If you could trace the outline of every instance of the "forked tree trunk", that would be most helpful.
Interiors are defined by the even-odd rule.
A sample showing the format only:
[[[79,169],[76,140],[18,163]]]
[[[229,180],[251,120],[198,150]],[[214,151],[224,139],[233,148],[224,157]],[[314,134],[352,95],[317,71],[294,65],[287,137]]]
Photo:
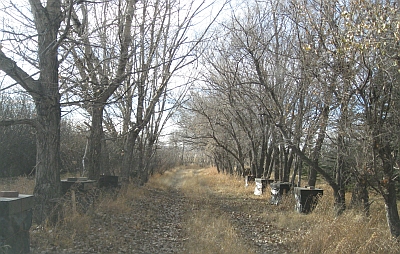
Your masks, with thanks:
[[[35,101],[37,116],[37,150],[36,183],[34,191],[35,200],[34,220],[41,224],[54,210],[55,201],[60,197],[60,160],[59,156],[60,152],[60,123],[61,119],[60,98],[58,83],[58,55],[57,36],[60,26],[62,16],[61,13],[61,0],[48,0],[46,7],[42,6],[41,1],[37,0],[30,0],[31,7],[34,18],[36,29],[38,33],[38,51],[40,75],[38,81],[32,86],[28,88],[28,92],[31,94]]]
[[[92,98],[93,103],[89,105],[91,112],[92,122],[91,120],[90,135],[88,141],[88,149],[85,162],[87,169],[89,179],[98,180],[100,175],[103,158],[102,160],[102,156],[103,122],[104,106],[106,105],[107,101],[114,93],[120,85],[126,78],[126,68],[131,54],[130,49],[132,38],[131,32],[132,26],[132,22],[135,10],[134,6],[138,0],[130,0],[126,2],[127,6],[123,13],[120,13],[121,16],[119,32],[120,43],[117,48],[119,48],[119,57],[114,79],[108,82],[108,76],[113,76],[113,73],[103,74],[103,70],[109,67],[102,66],[104,69],[96,67],[91,63],[92,59],[99,63],[104,61],[104,65],[109,65],[108,61],[97,59],[92,49],[98,47],[91,44],[89,39],[86,33],[82,40],[86,43],[85,54],[85,58],[88,59],[89,65],[84,67],[82,64],[78,65],[80,72],[85,74],[83,79],[92,76],[96,77],[89,81],[96,85],[99,81],[95,74],[101,75],[100,85]],[[81,59],[75,54],[75,62],[80,63]],[[89,19],[88,13],[86,11],[85,13],[84,21]],[[103,45],[106,49],[109,46]],[[88,24],[86,24],[87,28],[88,30]],[[108,171],[108,169],[103,171]]]
[[[56,39],[51,36],[51,32],[43,32],[39,37],[42,43],[39,44],[40,68],[40,75],[39,80],[35,80],[17,66],[16,62],[7,57],[0,50],[0,69],[20,84],[26,90],[30,93],[35,102],[36,108],[36,119],[17,121],[19,120],[3,121],[0,124],[4,126],[15,124],[30,124],[36,128],[36,144],[37,148],[36,163],[36,182],[34,190],[35,201],[34,212],[33,216],[36,223],[40,224],[48,218],[53,222],[53,218],[48,217],[56,211],[54,210],[57,200],[60,196],[60,160],[59,156],[60,152],[60,123],[61,119],[60,100],[60,96],[58,92],[58,71],[57,50],[48,45],[51,38]],[[51,27],[49,23],[49,31],[52,31]],[[37,25],[38,27],[42,27],[42,25]],[[38,32],[42,30],[38,28]]]

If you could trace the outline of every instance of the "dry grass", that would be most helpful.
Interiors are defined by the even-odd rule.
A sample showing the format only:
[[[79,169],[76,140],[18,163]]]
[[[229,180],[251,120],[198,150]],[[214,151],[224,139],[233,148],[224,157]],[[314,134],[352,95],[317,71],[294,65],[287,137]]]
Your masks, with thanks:
[[[132,213],[132,204],[140,200],[144,200],[148,193],[145,189],[136,187],[132,184],[123,187],[119,192],[109,191],[98,191],[96,201],[83,212],[75,207],[80,205],[78,203],[74,206],[69,192],[64,197],[61,206],[61,211],[58,212],[62,214],[56,226],[47,224],[39,227],[34,225],[31,230],[31,246],[41,246],[41,249],[53,250],[53,251],[72,248],[81,239],[87,238],[87,235],[94,233],[93,229],[99,226],[98,221],[104,221],[101,223],[112,220],[111,215],[116,218]],[[112,232],[108,232],[107,238],[102,240],[112,242],[116,242],[121,239],[116,239]],[[136,225],[129,225],[132,227],[140,228],[143,221],[138,221]],[[150,220],[151,214],[148,214]]]
[[[187,222],[186,232],[189,237],[185,245],[185,249],[189,251],[186,253],[203,253],[208,254],[221,253],[254,253],[253,251],[244,245],[233,226],[227,218],[213,211],[208,206],[193,212]]]
[[[371,207],[371,214],[370,218],[365,217],[361,212],[353,210],[347,210],[344,214],[337,218],[333,216],[334,212],[332,208],[333,200],[333,195],[331,190],[325,186],[325,192],[316,209],[312,214],[305,216],[308,220],[304,222],[310,227],[304,229],[298,242],[301,247],[303,253],[384,253],[400,253],[400,247],[397,241],[392,238],[389,232],[386,220],[384,206],[383,202],[379,197],[375,197],[375,201]]]
[[[390,235],[386,221],[384,205],[380,197],[373,197],[374,201],[371,207],[371,217],[367,218],[358,211],[348,210],[341,216],[335,219],[333,207],[333,194],[331,188],[326,185],[318,186],[324,189],[324,196],[321,198],[317,207],[313,213],[306,215],[297,213],[294,209],[295,205],[295,201],[292,195],[285,196],[280,204],[277,206],[267,204],[262,216],[267,220],[271,221],[276,227],[283,228],[298,232],[298,239],[293,239],[287,243],[292,245],[291,249],[295,250],[299,253],[317,254],[322,253],[336,253],[340,254],[351,253],[400,253],[400,245]],[[222,174],[217,174],[215,169],[211,168],[203,171],[203,181],[207,181],[203,185],[209,186],[213,191],[222,195],[234,195],[240,197],[255,199],[260,199],[260,202],[268,203],[270,196],[269,191],[261,196],[253,196],[254,184],[244,188],[244,179]],[[346,197],[350,201],[350,194]]]
[[[51,225],[46,223],[41,226],[33,225],[31,229],[31,245],[37,246],[39,245],[50,250],[53,249],[60,249],[69,248],[74,245],[74,241],[77,237],[81,237],[88,233],[90,229],[91,219],[90,214],[82,214],[72,210],[72,206],[66,205],[61,207],[62,211],[59,211],[64,214],[63,218],[60,218],[56,225]]]
[[[254,251],[245,244],[240,238],[230,220],[213,204],[215,201],[210,199],[210,195],[215,191],[214,187],[223,186],[224,178],[220,178],[218,174],[214,174],[207,168],[188,171],[190,177],[181,183],[180,187],[190,201],[191,211],[187,216],[185,222],[186,234],[188,238],[184,245],[188,253],[203,253],[208,254],[221,253],[254,253]],[[224,190],[218,189],[219,193]]]
[[[184,245],[185,253],[202,253],[207,254],[222,253],[254,253],[254,251],[248,248],[241,240],[230,220],[223,215],[213,203],[209,196],[213,192],[212,188],[216,186],[224,186],[218,180],[224,181],[224,178],[219,178],[220,174],[214,174],[212,170],[189,166],[187,167],[182,167],[166,172],[162,175],[157,175],[151,178],[147,185],[167,191],[171,188],[177,188],[183,193],[187,201],[187,205],[186,209],[190,211],[185,216],[181,226],[185,229],[185,234],[187,238]],[[236,187],[240,185],[238,180]],[[176,176],[176,171],[180,171]],[[176,179],[177,175],[181,177]]]
[[[261,216],[278,228],[283,228],[295,232],[296,238],[288,240],[287,244],[298,253],[361,253],[400,253],[400,244],[391,238],[386,221],[384,206],[380,197],[373,197],[374,201],[371,207],[371,217],[367,218],[357,211],[347,210],[342,216],[335,218],[333,208],[333,197],[331,189],[327,186],[321,185],[324,190],[324,194],[314,212],[308,215],[300,214],[294,211],[294,196],[289,195],[283,199],[279,206],[269,205],[269,192],[260,196],[253,195],[254,185],[246,187],[242,178],[217,173],[215,168],[188,170],[181,168],[176,170],[183,170],[182,179],[175,179],[172,171],[152,177],[147,185],[158,189],[167,191],[171,188],[177,188],[182,191],[188,200],[188,212],[182,225],[188,238],[185,242],[186,253],[254,253],[241,240],[229,219],[214,205],[215,201],[210,199],[219,196],[257,200],[265,207]],[[84,237],[91,228],[94,214],[122,214],[132,212],[132,203],[140,201],[144,201],[150,192],[147,188],[140,188],[130,185],[122,188],[118,193],[102,192],[94,208],[85,214],[75,213],[71,205],[65,204],[63,208],[64,218],[55,226],[32,227],[32,245],[46,246],[51,249],[56,247],[61,249],[70,247],[77,237]],[[28,194],[33,192],[34,181],[23,177],[0,181],[0,190],[13,190]],[[152,220],[154,216],[152,211],[148,211],[147,220]],[[141,225],[139,221],[137,227]]]
[[[35,181],[33,178],[23,177],[14,177],[12,178],[0,178],[0,191],[17,191],[21,194],[25,194],[32,195],[34,189]]]

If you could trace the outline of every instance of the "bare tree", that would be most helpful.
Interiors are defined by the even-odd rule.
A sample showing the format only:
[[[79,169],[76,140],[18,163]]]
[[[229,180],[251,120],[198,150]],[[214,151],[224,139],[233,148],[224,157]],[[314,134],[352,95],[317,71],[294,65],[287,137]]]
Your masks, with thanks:
[[[132,168],[132,161],[136,140],[147,125],[156,119],[160,121],[165,119],[160,117],[162,112],[166,110],[165,102],[170,92],[171,77],[182,68],[192,62],[195,58],[195,47],[205,34],[200,34],[197,38],[190,34],[195,18],[207,8],[204,2],[198,4],[193,2],[180,5],[173,1],[162,1],[156,0],[143,2],[131,1],[121,1],[110,3],[96,4],[82,3],[79,8],[79,12],[73,12],[75,37],[80,43],[76,46],[76,40],[71,42],[71,51],[79,78],[75,77],[73,81],[76,85],[73,91],[74,96],[81,94],[86,108],[91,116],[91,125],[87,157],[87,164],[90,178],[97,179],[100,170],[102,150],[101,141],[104,137],[103,130],[103,119],[104,111],[107,107],[112,111],[119,111],[122,118],[122,136],[125,140],[123,150],[122,173],[127,180],[131,176]],[[158,124],[153,130],[153,134],[146,136],[155,142],[160,129]],[[108,126],[112,126],[112,119],[108,117]],[[157,106],[160,111],[156,112]]]
[[[133,37],[132,33],[135,11],[136,0],[115,2],[91,3],[82,2],[72,13],[74,29],[68,44],[64,46],[66,54],[66,62],[70,66],[62,71],[67,84],[73,83],[73,86],[66,87],[66,91],[72,94],[69,103],[74,103],[75,100],[80,100],[91,116],[90,133],[88,140],[88,149],[84,159],[90,179],[98,179],[103,164],[105,157],[101,148],[105,149],[104,145],[103,120],[104,110],[113,94],[127,77],[130,71],[127,66],[133,53],[132,41]],[[68,58],[69,54],[73,56]]]
[[[22,5],[18,6],[10,1],[9,3],[3,3],[8,10],[12,10],[11,15],[15,14],[14,22],[19,22],[26,31],[18,31],[18,27],[10,27],[10,30],[2,31],[9,34],[7,41],[15,40],[19,43],[4,43],[4,50],[0,52],[0,69],[21,86],[32,98],[36,107],[36,117],[27,119],[16,119],[4,120],[0,122],[3,126],[15,124],[30,124],[36,129],[37,145],[36,168],[36,182],[34,193],[36,197],[35,218],[37,222],[43,222],[49,215],[52,209],[52,202],[60,196],[59,152],[60,148],[60,123],[61,115],[58,76],[58,49],[64,37],[65,33],[59,36],[62,22],[64,18],[68,18],[73,1],[63,8],[61,0],[49,0],[45,2],[38,0],[30,0],[30,13]],[[23,52],[14,59],[6,55],[9,50],[17,53],[20,42],[32,47],[34,52]],[[31,64],[26,70],[20,67],[22,63]],[[67,21],[63,28],[66,33],[69,28]],[[32,75],[35,71],[39,74]],[[33,68],[33,71],[28,68]]]
[[[211,46],[205,62],[207,66],[205,71],[209,77],[210,88],[219,92],[218,97],[226,99],[227,106],[231,112],[232,118],[247,137],[248,146],[240,144],[249,151],[248,155],[253,173],[258,176],[265,175],[269,176],[272,168],[274,168],[276,180],[288,181],[290,170],[294,155],[284,144],[280,134],[275,131],[275,121],[282,119],[296,111],[289,109],[290,101],[289,94],[295,91],[284,88],[289,82],[286,72],[294,67],[289,65],[288,56],[292,50],[290,46],[290,36],[285,29],[287,19],[277,13],[282,6],[276,0],[262,3],[254,3],[246,7],[238,14],[233,13],[230,21],[223,24],[219,35],[223,33],[227,36],[215,40]],[[278,105],[278,101],[286,105],[282,108]]]
[[[136,139],[137,139],[140,133],[151,121],[158,103],[163,104],[163,97],[169,89],[171,85],[171,80],[174,74],[178,74],[180,70],[194,62],[197,58],[197,47],[205,38],[206,33],[213,22],[213,18],[200,33],[193,34],[193,30],[196,18],[204,13],[209,6],[204,1],[199,3],[194,1],[190,1],[186,3],[180,3],[172,1],[165,2],[157,0],[156,1],[142,4],[142,14],[136,17],[139,22],[139,32],[135,42],[136,48],[136,53],[132,64],[133,74],[130,78],[130,83],[133,84],[129,89],[136,89],[129,94],[136,96],[135,105],[129,101],[124,115],[128,117],[124,121],[127,131],[124,149],[123,170],[123,174],[126,179],[132,176],[140,176],[142,182],[146,181],[148,172],[133,170],[133,165],[132,161]],[[131,120],[131,114],[132,110],[135,114]],[[126,99],[132,101],[132,97]]]
[[[398,130],[399,84],[400,76],[399,69],[400,61],[398,43],[400,22],[398,18],[400,13],[398,2],[386,1],[366,1],[361,4],[351,3],[350,8],[342,15],[346,18],[348,31],[345,43],[347,50],[352,49],[357,50],[358,62],[361,68],[357,74],[359,81],[356,87],[358,99],[362,108],[361,112],[363,116],[364,137],[367,141],[367,149],[364,150],[370,160],[365,162],[364,167],[358,169],[358,173],[384,198],[387,221],[391,234],[395,237],[400,236],[400,222],[397,205],[395,181],[398,176],[396,165],[398,161],[398,146],[399,134]]]

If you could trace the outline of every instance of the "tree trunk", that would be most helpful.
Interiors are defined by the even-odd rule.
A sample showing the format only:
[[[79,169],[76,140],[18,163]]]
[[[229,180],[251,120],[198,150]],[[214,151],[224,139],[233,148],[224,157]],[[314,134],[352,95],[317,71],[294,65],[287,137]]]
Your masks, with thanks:
[[[273,156],[272,160],[274,169],[274,180],[276,181],[280,181],[281,179],[280,171],[279,154],[279,147],[276,145],[274,148]]]
[[[387,221],[391,235],[396,238],[400,236],[400,220],[398,212],[396,194],[396,190],[394,181],[389,180],[387,184],[387,188],[386,189],[387,193],[388,194],[384,195],[385,206]]]
[[[37,149],[36,162],[36,182],[34,190],[35,202],[33,218],[39,225],[43,222],[53,213],[57,200],[60,196],[60,160],[59,156],[60,152],[60,123],[61,119],[60,98],[58,90],[58,71],[57,48],[50,46],[56,40],[55,24],[48,24],[48,29],[55,33],[47,32],[39,33],[39,57],[40,75],[39,80],[33,80],[30,76],[17,66],[16,62],[6,57],[0,49],[0,69],[20,84],[25,90],[29,92],[35,102],[37,119],[21,122],[33,125],[36,129],[36,145]],[[40,2],[35,2],[33,9],[38,8],[42,11]],[[38,32],[42,31],[43,24],[37,24]],[[50,222],[54,222],[54,218],[50,218]]]
[[[285,147],[282,143],[281,147],[283,155],[283,161],[284,159],[283,166],[282,178],[283,182],[289,182],[290,176],[290,170],[293,159],[291,158],[294,156],[290,155],[289,154],[289,150],[285,148]]]
[[[330,109],[328,105],[326,105],[323,109],[321,113],[321,121],[319,131],[316,142],[313,152],[312,157],[313,162],[314,166],[319,164],[319,159],[322,147],[322,146],[325,136],[329,114]],[[317,169],[311,165],[309,173],[308,185],[311,186],[315,186],[317,178]]]
[[[155,157],[154,159],[155,150],[154,146],[157,140],[157,139],[153,137],[157,134],[149,134],[149,138],[147,139],[147,143],[145,147],[144,163],[148,176],[150,176],[154,174],[155,165],[154,163]]]
[[[261,147],[259,163],[259,167],[258,171],[262,173],[261,174],[263,177],[265,174],[264,169],[267,151],[267,148],[268,144],[267,144],[265,135],[263,135]]]
[[[37,162],[36,169],[36,181],[34,191],[35,200],[34,215],[34,221],[40,224],[49,218],[49,222],[54,223],[57,218],[56,210],[54,210],[56,203],[61,194],[60,169],[59,171],[60,160],[59,156],[60,152],[60,124],[61,114],[59,101],[59,97],[55,95],[55,98],[42,99],[42,101],[36,102],[37,120],[38,124],[37,131],[37,154],[36,158]]]
[[[335,199],[334,207],[336,215],[337,216],[341,215],[344,211],[346,209],[345,198],[345,190],[338,185],[338,189],[334,189],[334,201]]]
[[[103,128],[103,124],[102,126],[104,108],[103,104],[99,103],[94,103],[92,106],[92,113],[91,111],[92,120],[91,125],[87,155],[86,159],[87,159],[86,163],[88,174],[89,179],[94,180],[98,180],[100,175],[102,149]]]
[[[106,137],[105,136],[105,135],[103,130],[101,141],[101,161],[100,174],[111,175],[115,175],[115,173],[114,168],[111,168],[109,155],[109,151],[107,145]]]
[[[38,51],[40,75],[37,85],[37,90],[38,94],[31,94],[35,100],[38,126],[37,129],[37,149],[36,184],[34,189],[35,201],[35,205],[34,218],[37,223],[42,223],[53,211],[55,202],[60,196],[61,181],[60,180],[60,123],[61,119],[60,98],[58,83],[58,57],[57,36],[61,21],[61,0],[48,0],[45,8],[39,0],[30,0],[33,16],[34,14],[35,25],[38,32]]]
[[[285,181],[289,182],[290,177],[290,173],[293,163],[294,159],[294,155],[292,150],[288,151],[288,159],[286,164],[286,168],[287,180]]]
[[[366,183],[366,177],[362,175],[360,176],[356,175],[353,177],[357,180],[355,180],[355,185],[352,190],[352,192],[350,204],[350,208],[362,209],[364,213],[368,218],[370,214],[370,210],[369,195]]]
[[[136,145],[136,140],[139,134],[138,130],[134,129],[129,132],[128,133],[124,146],[124,153],[122,165],[122,176],[124,180],[125,181],[129,181],[130,178],[134,178],[137,177],[137,172],[133,172],[132,169],[134,151],[135,143]]]
[[[139,178],[138,177],[139,182],[138,182],[141,186],[145,184],[148,180],[149,174],[147,166],[146,168],[145,155],[146,147],[144,135],[142,135],[136,140],[137,147],[135,150],[136,153],[135,158],[135,168],[134,170],[139,173],[138,174]]]
[[[308,186],[315,186],[316,184],[317,176],[317,172],[315,168],[311,167],[309,168],[308,181]],[[315,164],[318,164],[318,161],[314,161]]]
[[[385,203],[385,207],[388,226],[392,236],[396,238],[400,236],[400,220],[398,212],[397,202],[395,181],[394,179],[396,174],[394,168],[394,163],[395,155],[391,152],[393,152],[391,145],[382,140],[382,136],[377,135],[378,132],[375,132],[374,139],[374,149],[377,149],[378,155],[382,161],[383,174],[383,178],[381,182],[379,187],[381,190]],[[381,130],[380,128],[377,129]]]
[[[272,173],[272,167],[273,163],[272,156],[274,150],[272,145],[268,149],[268,151],[266,157],[265,167],[264,172],[264,176],[269,179]]]
[[[337,147],[336,178],[336,182],[339,188],[337,193],[338,197],[338,198],[335,203],[335,208],[337,216],[338,215],[342,214],[346,208],[345,199],[345,188],[344,177],[345,165],[344,154],[345,150],[344,137],[339,132],[337,140]]]
[[[302,162],[300,158],[296,157],[296,159],[294,163],[294,171],[293,169],[291,180],[292,186],[296,186],[301,187],[301,182],[302,166]],[[298,178],[296,184],[296,177]],[[292,156],[294,157],[293,154]]]

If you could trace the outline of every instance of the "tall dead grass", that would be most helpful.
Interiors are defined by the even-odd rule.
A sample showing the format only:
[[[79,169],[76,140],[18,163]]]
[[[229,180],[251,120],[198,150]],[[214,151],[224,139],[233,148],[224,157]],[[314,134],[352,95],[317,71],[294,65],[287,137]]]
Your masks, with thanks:
[[[400,253],[400,246],[398,242],[391,237],[386,221],[384,205],[380,197],[375,196],[374,201],[371,206],[371,215],[368,219],[362,212],[349,209],[342,215],[338,217],[334,217],[333,202],[333,195],[332,190],[326,185],[324,188],[324,195],[321,199],[316,209],[312,214],[303,216],[307,218],[306,224],[308,228],[303,229],[298,240],[298,244],[301,248],[303,253],[347,253],[351,254],[356,253]]]
[[[129,184],[117,192],[113,191],[104,190],[96,192],[96,197],[88,197],[95,198],[94,202],[84,209],[76,209],[80,205],[79,201],[72,200],[70,193],[67,193],[60,202],[60,208],[58,212],[62,214],[59,219],[56,225],[46,224],[40,226],[34,225],[31,229],[31,244],[33,247],[38,246],[42,249],[46,249],[54,251],[76,247],[77,240],[82,239],[86,239],[88,234],[93,234],[93,227],[96,226],[96,220],[106,220],[108,215],[112,215],[117,217],[124,214],[129,214],[132,212],[131,207],[133,201],[146,197],[146,191],[140,188],[136,188],[133,184]],[[114,241],[112,231],[105,240],[110,241]],[[88,193],[81,193],[78,195],[88,195]]]
[[[213,204],[212,195],[231,196],[244,199],[253,199],[265,207],[262,214],[257,214],[278,228],[283,228],[295,233],[296,237],[289,239],[286,244],[291,246],[293,253],[345,253],[389,253],[400,253],[400,247],[399,242],[391,238],[386,221],[384,205],[379,196],[373,197],[374,201],[371,206],[371,216],[367,218],[359,212],[352,210],[348,210],[339,217],[334,217],[332,192],[329,186],[321,185],[324,190],[324,194],[315,210],[311,214],[305,215],[295,212],[293,195],[291,194],[283,198],[279,206],[269,204],[270,195],[268,191],[261,196],[254,196],[254,184],[246,188],[242,178],[217,173],[215,168],[188,170],[181,168],[182,172],[175,175],[173,171],[152,177],[147,185],[166,190],[173,187],[181,190],[188,199],[187,215],[182,223],[188,237],[184,244],[188,253],[254,253],[241,240],[230,221]],[[131,204],[137,200],[146,199],[149,190],[145,188],[138,188],[133,185],[123,187],[118,193],[101,192],[96,205],[85,214],[76,213],[71,205],[63,205],[65,217],[55,226],[33,226],[31,230],[31,244],[45,246],[50,249],[55,248],[59,249],[71,247],[77,237],[81,237],[88,233],[95,217],[104,214],[119,214],[131,212]],[[23,177],[0,182],[0,190],[13,190],[28,194],[33,192],[34,181]],[[251,208],[247,208],[247,212],[251,212]],[[182,178],[175,178],[178,174]],[[153,217],[149,213],[149,220]]]
[[[207,181],[207,185],[212,187],[216,192],[232,194],[253,199],[260,199],[266,206],[263,216],[277,227],[284,228],[297,233],[295,239],[291,239],[287,244],[292,245],[291,249],[298,253],[316,254],[325,253],[333,254],[376,253],[388,254],[396,253],[400,253],[400,246],[397,240],[392,238],[387,225],[384,206],[382,199],[378,196],[372,196],[374,201],[371,206],[371,215],[368,219],[359,211],[349,209],[341,216],[335,217],[333,206],[333,194],[331,188],[327,185],[318,186],[324,189],[324,195],[320,200],[317,207],[312,213],[307,215],[298,213],[294,210],[295,202],[293,194],[289,194],[283,197],[282,201],[278,206],[268,205],[270,194],[267,188],[267,192],[261,196],[253,196],[254,184],[244,188],[244,179],[235,177],[224,174],[217,174],[215,169],[208,169],[205,175]],[[350,200],[350,195],[348,194],[346,199]]]

